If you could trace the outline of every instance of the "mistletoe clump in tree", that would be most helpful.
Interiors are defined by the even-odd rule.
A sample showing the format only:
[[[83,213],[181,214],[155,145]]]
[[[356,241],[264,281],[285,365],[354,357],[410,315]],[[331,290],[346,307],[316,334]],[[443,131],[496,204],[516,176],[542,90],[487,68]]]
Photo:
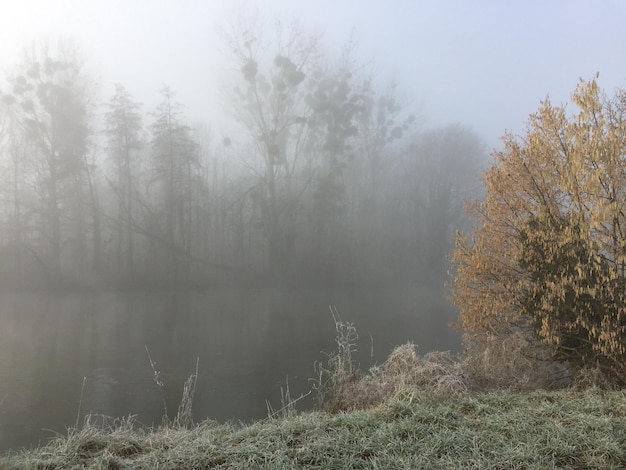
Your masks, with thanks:
[[[553,106],[547,99],[530,118],[525,136],[517,137],[509,133],[503,137],[504,149],[494,153],[495,162],[485,173],[486,195],[485,200],[470,207],[478,222],[470,236],[460,234],[453,258],[456,268],[454,283],[454,299],[460,310],[459,325],[466,333],[466,341],[474,345],[486,344],[487,339],[516,333],[548,346],[557,358],[568,361],[574,369],[599,366],[605,374],[622,384],[626,380],[626,91],[618,90],[613,97],[604,96],[598,85],[595,80],[580,82],[572,96],[572,102],[579,109],[572,115],[568,115],[564,106]]]

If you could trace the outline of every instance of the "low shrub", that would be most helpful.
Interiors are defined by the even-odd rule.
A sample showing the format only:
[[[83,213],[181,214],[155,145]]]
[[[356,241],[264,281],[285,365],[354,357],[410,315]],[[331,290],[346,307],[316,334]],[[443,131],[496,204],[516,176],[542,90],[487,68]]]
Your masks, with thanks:
[[[474,391],[486,391],[504,389],[523,391],[542,389],[558,389],[570,384],[570,370],[565,363],[555,361],[549,349],[538,342],[534,342],[518,331],[505,337],[499,336],[490,336],[474,342],[470,341],[465,342],[467,347],[462,357],[463,368],[470,382],[467,387]]]
[[[469,392],[486,392],[503,389],[507,390],[526,391],[542,389],[558,389],[572,384],[570,368],[565,364],[551,359],[550,351],[546,347],[536,343],[532,343],[521,334],[513,334],[503,339],[499,337],[487,338],[467,349],[459,358],[448,352],[430,352],[420,356],[417,346],[410,342],[393,349],[385,362],[381,365],[372,367],[365,373],[361,373],[354,359],[357,348],[358,335],[354,324],[342,321],[335,309],[331,308],[335,322],[337,350],[326,355],[327,361],[315,364],[317,375],[313,387],[317,394],[319,408],[330,413],[366,409],[378,406],[405,389],[423,395],[451,395]],[[611,385],[604,379],[600,371],[581,371],[577,380],[582,388],[586,384],[609,389]]]

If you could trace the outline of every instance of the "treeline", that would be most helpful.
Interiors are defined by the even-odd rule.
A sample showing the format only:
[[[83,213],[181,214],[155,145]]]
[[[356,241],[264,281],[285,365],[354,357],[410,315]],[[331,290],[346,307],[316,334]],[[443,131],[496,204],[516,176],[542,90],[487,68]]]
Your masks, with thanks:
[[[0,90],[0,282],[9,287],[110,286],[208,286],[226,282],[265,283],[275,280],[320,285],[367,283],[396,283],[402,280],[443,283],[456,228],[463,226],[462,201],[479,190],[479,169],[485,150],[479,137],[459,124],[427,131],[417,125],[415,117],[398,100],[395,86],[380,87],[355,59],[349,47],[336,57],[323,50],[320,41],[295,28],[283,31],[272,42],[262,42],[260,31],[248,30],[232,35],[228,41],[235,72],[225,78],[231,113],[223,122],[191,126],[173,90],[163,86],[157,109],[145,110],[122,84],[101,103],[83,62],[73,46],[34,47],[6,78]]]

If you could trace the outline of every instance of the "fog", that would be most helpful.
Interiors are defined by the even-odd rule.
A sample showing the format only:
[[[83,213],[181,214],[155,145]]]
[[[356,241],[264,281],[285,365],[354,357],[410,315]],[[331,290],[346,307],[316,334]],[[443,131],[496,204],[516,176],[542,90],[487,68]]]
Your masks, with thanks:
[[[158,102],[158,92],[163,83],[171,86],[185,106],[190,120],[208,122],[219,129],[219,115],[227,114],[219,77],[228,66],[221,34],[238,16],[238,11],[259,10],[259,15],[269,20],[299,18],[308,32],[324,33],[326,46],[336,50],[352,36],[356,39],[361,57],[374,63],[377,72],[382,78],[395,77],[406,103],[423,111],[427,126],[437,126],[458,122],[468,125],[486,139],[488,148],[498,145],[498,139],[506,128],[520,133],[527,117],[548,94],[556,103],[567,100],[579,77],[587,79],[600,71],[602,84],[608,91],[624,85],[623,62],[626,52],[624,21],[626,7],[619,0],[605,1],[592,8],[587,1],[547,2],[535,0],[514,4],[485,0],[469,3],[463,1],[419,2],[401,0],[390,2],[348,0],[340,2],[331,1],[299,2],[273,0],[261,2],[203,1],[126,1],[121,0],[80,2],[63,0],[53,2],[27,0],[0,4],[0,67],[10,67],[34,40],[72,36],[76,38],[103,86],[110,91],[112,82],[124,84],[132,95],[149,109]]]
[[[259,417],[289,374],[295,391],[306,393],[313,362],[334,343],[330,304],[361,331],[360,358],[363,368],[383,360],[394,345],[414,340],[423,352],[435,349],[461,350],[460,334],[448,327],[457,314],[447,291],[455,233],[472,226],[463,205],[482,196],[481,172],[504,131],[523,133],[526,119],[546,97],[557,103],[566,101],[580,79],[596,76],[607,91],[622,86],[626,43],[623,3],[606,1],[593,11],[585,2],[526,2],[511,6],[501,2],[233,2],[225,1],[101,1],[14,2],[0,6],[0,375],[1,415],[23,424],[18,433],[0,426],[0,449],[36,442],[42,428],[58,430],[74,422],[81,380],[87,384],[86,409],[115,416],[138,412],[146,423],[158,421],[160,406],[144,351],[148,345],[174,388],[198,356],[203,373],[195,418],[248,419]]]

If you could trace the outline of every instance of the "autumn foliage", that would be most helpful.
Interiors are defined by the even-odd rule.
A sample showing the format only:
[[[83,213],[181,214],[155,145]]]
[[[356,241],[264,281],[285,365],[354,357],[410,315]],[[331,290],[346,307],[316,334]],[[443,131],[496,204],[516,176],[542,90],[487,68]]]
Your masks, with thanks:
[[[496,337],[522,333],[535,343],[545,345],[555,357],[568,361],[572,368],[597,367],[620,383],[626,380],[626,92],[620,89],[611,98],[604,95],[597,84],[595,80],[580,82],[571,98],[576,108],[571,114],[564,106],[554,106],[547,99],[530,118],[525,135],[517,136],[508,133],[503,137],[504,149],[493,153],[495,161],[485,173],[486,196],[484,200],[469,207],[478,222],[471,234],[459,234],[453,258],[456,269],[454,280],[454,299],[460,310],[459,325],[466,333],[466,341],[476,346]]]

